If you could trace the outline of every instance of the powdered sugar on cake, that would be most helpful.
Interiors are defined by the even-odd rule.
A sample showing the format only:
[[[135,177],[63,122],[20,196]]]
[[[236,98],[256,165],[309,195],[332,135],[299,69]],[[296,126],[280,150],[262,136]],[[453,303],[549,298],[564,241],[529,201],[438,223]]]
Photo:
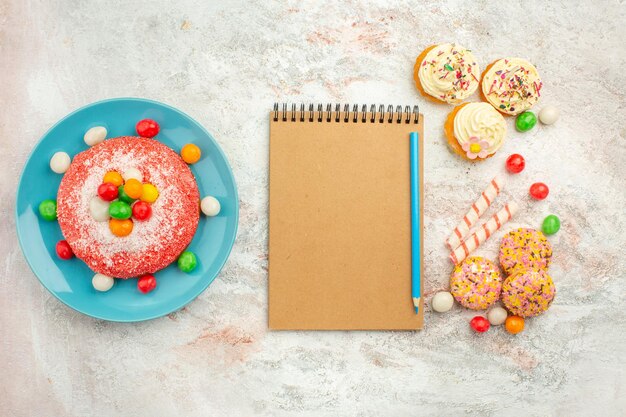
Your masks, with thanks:
[[[107,140],[77,155],[62,180],[57,197],[59,223],[64,236],[77,256],[85,261],[90,268],[97,272],[114,277],[125,278],[156,272],[173,262],[188,245],[193,237],[199,220],[199,193],[195,179],[188,167],[176,153],[166,146],[152,139],[133,137],[122,137]],[[151,182],[159,191],[159,197],[152,205],[152,216],[146,221],[135,221],[130,236],[118,237],[111,233],[108,222],[98,222],[90,215],[89,202],[97,193],[97,189],[107,171],[123,172],[134,167],[142,172],[144,182]]]

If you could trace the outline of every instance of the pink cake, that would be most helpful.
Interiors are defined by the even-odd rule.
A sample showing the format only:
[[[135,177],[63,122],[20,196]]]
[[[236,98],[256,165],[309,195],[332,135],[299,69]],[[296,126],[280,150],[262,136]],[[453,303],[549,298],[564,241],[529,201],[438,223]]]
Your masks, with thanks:
[[[156,272],[172,263],[189,244],[194,236],[199,220],[199,192],[194,176],[185,162],[173,150],[153,139],[134,137],[120,137],[107,140],[75,156],[59,187],[57,198],[57,214],[62,233],[77,257],[81,259],[95,272],[117,278],[128,278]],[[143,181],[153,184],[159,191],[158,199],[151,204],[152,214],[148,221],[133,221],[133,230],[128,236],[120,237],[111,232],[108,221],[96,221],[90,210],[90,201],[97,196],[98,186],[102,183],[104,175],[109,171],[125,172],[133,167],[143,174]]]

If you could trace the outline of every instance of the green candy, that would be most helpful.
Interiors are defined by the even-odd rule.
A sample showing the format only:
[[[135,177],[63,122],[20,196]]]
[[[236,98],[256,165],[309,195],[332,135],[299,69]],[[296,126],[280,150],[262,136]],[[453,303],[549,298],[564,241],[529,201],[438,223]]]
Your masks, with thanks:
[[[535,114],[529,111],[525,111],[517,116],[515,124],[517,130],[521,132],[525,132],[531,130],[535,126],[537,122],[537,118]]]
[[[47,199],[41,202],[38,208],[40,214],[43,219],[47,221],[53,221],[57,219],[57,205],[56,200]]]
[[[197,260],[196,256],[193,252],[189,251],[184,251],[179,257],[177,262],[179,269],[183,272],[188,273],[192,271],[196,268],[197,264]]]
[[[119,219],[126,219],[130,218],[132,214],[132,210],[130,205],[124,201],[117,200],[110,203],[109,208],[109,214],[112,218]]]
[[[124,186],[123,184],[118,187],[118,199],[130,205],[131,204],[136,200],[132,198],[127,195],[124,191]]]
[[[560,228],[560,222],[559,218],[555,215],[548,215],[544,220],[542,226],[542,230],[544,234],[548,235],[552,235],[558,232]]]

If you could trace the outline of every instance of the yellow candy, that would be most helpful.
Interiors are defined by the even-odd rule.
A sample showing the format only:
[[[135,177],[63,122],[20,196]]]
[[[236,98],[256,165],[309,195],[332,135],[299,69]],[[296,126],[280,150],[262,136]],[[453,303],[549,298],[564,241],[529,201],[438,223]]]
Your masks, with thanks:
[[[193,144],[185,144],[181,150],[181,156],[184,161],[189,164],[193,164],[199,161],[201,157],[201,150],[197,145]]]
[[[124,182],[123,178],[120,173],[119,173],[115,171],[110,171],[105,174],[103,179],[103,183],[111,183],[117,187],[123,184]]]
[[[142,183],[136,179],[132,178],[125,182],[124,191],[129,197],[133,199],[137,199],[141,197],[143,189]]]
[[[142,193],[140,199],[145,202],[150,203],[151,203],[155,202],[159,195],[158,189],[153,185],[149,183],[144,183],[142,186]]]

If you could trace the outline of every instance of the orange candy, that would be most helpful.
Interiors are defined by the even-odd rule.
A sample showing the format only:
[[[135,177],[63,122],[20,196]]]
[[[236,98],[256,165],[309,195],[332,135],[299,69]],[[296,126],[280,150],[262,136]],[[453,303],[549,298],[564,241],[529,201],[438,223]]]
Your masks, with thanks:
[[[133,199],[137,199],[141,197],[143,189],[142,183],[136,179],[132,178],[125,182],[124,191],[129,197]]]
[[[201,157],[201,151],[199,147],[194,144],[185,144],[181,150],[181,156],[184,161],[189,164],[193,164],[199,161]]]
[[[521,332],[524,328],[525,323],[523,318],[518,316],[508,316],[505,322],[505,327],[508,332],[512,334],[517,334]]]
[[[117,187],[118,187],[124,183],[124,182],[123,178],[121,174],[115,171],[110,171],[105,174],[102,182],[105,183],[111,183]]]
[[[131,219],[117,219],[113,218],[109,220],[109,226],[110,230],[115,236],[122,237],[128,236],[132,232],[133,228],[133,223]]]

